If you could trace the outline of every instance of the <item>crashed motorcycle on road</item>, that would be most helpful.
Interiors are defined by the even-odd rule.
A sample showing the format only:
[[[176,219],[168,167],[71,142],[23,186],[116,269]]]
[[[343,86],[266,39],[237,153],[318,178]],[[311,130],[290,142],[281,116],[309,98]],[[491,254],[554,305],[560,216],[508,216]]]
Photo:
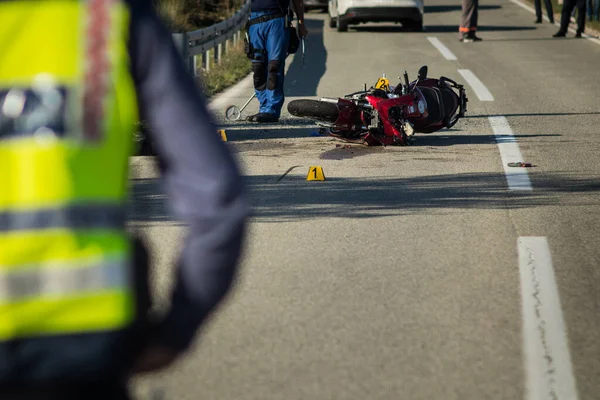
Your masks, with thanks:
[[[315,120],[321,128],[321,133],[329,135],[348,142],[372,145],[409,145],[415,133],[432,133],[445,128],[450,129],[465,115],[467,99],[463,85],[443,76],[438,79],[427,78],[428,67],[423,65],[418,72],[417,80],[409,83],[408,74],[404,71],[404,82],[395,87],[390,85],[385,75],[379,79],[375,86],[362,91],[346,95],[342,98],[322,98],[318,100],[300,99],[289,102],[287,109],[294,116]]]

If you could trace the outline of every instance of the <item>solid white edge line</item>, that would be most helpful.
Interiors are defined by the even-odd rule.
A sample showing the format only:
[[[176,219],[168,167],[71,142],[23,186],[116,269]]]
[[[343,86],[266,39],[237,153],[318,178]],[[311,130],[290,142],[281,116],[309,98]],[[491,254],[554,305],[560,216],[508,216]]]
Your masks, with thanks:
[[[535,9],[519,0],[510,0],[510,1],[526,10],[531,12],[531,13],[535,14]],[[587,34],[583,33],[582,36],[587,39],[597,44],[600,44],[600,40]],[[574,33],[576,33],[576,30],[572,28],[568,28],[569,32]],[[548,22],[550,21],[548,17],[544,14],[543,19]],[[560,23],[557,21],[555,21],[554,25],[560,27]],[[572,17],[570,22],[575,22]]]
[[[251,86],[253,76],[254,75],[250,74],[244,78],[233,86],[223,92],[210,101],[209,105],[209,109],[215,111],[228,105],[231,100],[238,97],[242,96],[242,93]]]
[[[469,84],[481,102],[482,101],[495,101],[492,95],[483,83],[471,70],[465,69],[459,69],[458,71]]]
[[[562,312],[549,245],[546,237],[519,237],[517,242],[522,302],[522,326],[524,361],[526,377],[526,400],[577,400],[578,397],[569,348],[566,328]]]
[[[507,163],[518,162],[524,162],[514,134],[507,120],[504,116],[487,117],[496,138],[508,186],[510,190],[533,190],[528,173],[525,168],[513,167],[509,167]]]
[[[440,40],[436,37],[428,37],[428,39],[433,46],[448,60],[457,60],[457,58]]]

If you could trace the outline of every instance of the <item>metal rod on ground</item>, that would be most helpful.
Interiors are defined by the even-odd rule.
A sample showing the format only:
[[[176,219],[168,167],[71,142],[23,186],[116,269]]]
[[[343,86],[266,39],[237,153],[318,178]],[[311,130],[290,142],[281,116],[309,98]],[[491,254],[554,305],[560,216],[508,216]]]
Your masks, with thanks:
[[[305,41],[304,37],[301,38],[302,52],[302,66],[304,66],[305,56]]]
[[[243,111],[247,106],[256,96],[256,92],[253,93],[253,94],[248,100],[241,108],[240,111]]]

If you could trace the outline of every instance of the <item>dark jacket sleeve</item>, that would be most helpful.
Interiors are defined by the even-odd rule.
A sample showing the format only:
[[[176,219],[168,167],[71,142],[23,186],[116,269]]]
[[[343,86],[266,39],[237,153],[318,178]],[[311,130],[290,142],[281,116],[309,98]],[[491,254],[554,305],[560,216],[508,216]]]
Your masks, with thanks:
[[[204,97],[187,71],[168,31],[150,7],[141,2],[132,4],[130,48],[132,74],[137,88],[141,116],[149,125],[151,138],[160,161],[162,175],[171,210],[177,218],[183,221],[189,228],[178,266],[176,283],[173,291],[171,307],[159,331],[159,341],[183,351],[189,346],[199,326],[227,293],[234,277],[241,250],[248,207],[238,166],[226,146],[221,140],[213,123]]]

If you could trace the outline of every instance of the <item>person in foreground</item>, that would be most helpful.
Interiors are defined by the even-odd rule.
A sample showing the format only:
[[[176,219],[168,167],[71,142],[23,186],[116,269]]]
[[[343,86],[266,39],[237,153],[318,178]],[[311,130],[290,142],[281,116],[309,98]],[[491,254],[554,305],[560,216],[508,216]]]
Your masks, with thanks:
[[[284,80],[285,60],[287,56],[290,38],[290,33],[287,28],[291,26],[291,19],[290,0],[252,0],[250,18],[248,22],[248,32],[251,49],[251,55],[254,86],[259,103],[259,113],[246,117],[248,121],[261,123],[278,122],[284,102]],[[308,33],[304,20],[303,0],[292,0],[294,9],[298,20],[298,32],[301,37],[305,37]]]
[[[199,327],[229,291],[237,269],[249,209],[238,166],[213,126],[203,97],[182,62],[169,34],[146,0],[103,0],[73,1],[42,0],[36,1],[0,1],[0,42],[4,53],[0,69],[0,400],[128,399],[127,383],[133,375],[167,367],[190,347]],[[140,242],[129,237],[125,230],[129,157],[133,152],[133,130],[140,116],[149,123],[172,212],[190,228],[177,267],[170,308],[163,316],[151,316],[146,252]]]

